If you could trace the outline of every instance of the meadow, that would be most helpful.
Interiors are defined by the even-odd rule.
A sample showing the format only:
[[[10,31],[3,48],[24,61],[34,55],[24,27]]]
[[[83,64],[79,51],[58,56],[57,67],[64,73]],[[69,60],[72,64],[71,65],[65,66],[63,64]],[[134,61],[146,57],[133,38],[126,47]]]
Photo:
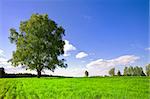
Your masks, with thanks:
[[[105,77],[77,78],[52,78],[48,77],[50,78],[1,78],[0,81],[0,99],[150,99],[150,77]]]

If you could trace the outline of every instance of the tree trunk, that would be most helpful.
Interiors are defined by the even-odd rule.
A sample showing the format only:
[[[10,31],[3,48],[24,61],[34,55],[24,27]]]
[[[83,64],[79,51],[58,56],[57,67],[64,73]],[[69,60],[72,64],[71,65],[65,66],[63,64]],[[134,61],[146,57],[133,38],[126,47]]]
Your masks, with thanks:
[[[38,70],[37,68],[37,77],[40,78],[41,76],[41,70]]]

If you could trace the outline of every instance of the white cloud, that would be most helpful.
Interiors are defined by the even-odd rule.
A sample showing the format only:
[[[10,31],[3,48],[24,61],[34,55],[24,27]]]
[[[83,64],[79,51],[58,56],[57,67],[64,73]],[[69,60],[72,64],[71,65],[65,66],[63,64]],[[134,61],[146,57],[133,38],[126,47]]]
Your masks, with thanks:
[[[69,53],[64,53],[64,55],[62,56],[66,57],[72,55]]]
[[[88,56],[88,54],[84,52],[79,52],[76,56],[76,58],[80,59]]]
[[[0,50],[0,58],[3,57],[4,57],[4,52],[1,48]]]
[[[64,51],[64,56],[69,56],[71,54],[69,52],[77,49],[76,48],[76,47],[71,44],[70,43],[68,40],[65,40]]]
[[[150,47],[146,48],[144,49],[150,51]]]
[[[4,68],[6,73],[35,73],[35,71],[31,71],[27,70],[26,72],[26,69],[21,67],[22,66],[19,66],[15,67],[11,65],[12,64],[7,62],[8,60],[5,55],[3,50],[0,49],[0,67],[3,67]]]
[[[1,48],[0,50],[0,67],[9,68],[11,66],[10,63],[6,62],[8,61],[5,57],[4,52]]]
[[[87,67],[93,66],[92,67],[96,66],[103,67],[107,67],[121,65],[126,65],[130,63],[134,63],[136,60],[140,58],[141,57],[139,57],[132,55],[123,55],[125,56],[120,56],[120,57],[108,60],[100,59],[99,59],[95,61],[93,61],[88,64],[87,63]]]
[[[29,73],[36,74],[38,73],[34,70],[25,70],[27,69],[20,67],[22,66],[17,66],[19,67],[15,67],[7,68],[5,69],[6,73],[16,73],[14,74],[21,73]]]
[[[70,68],[64,69],[62,68],[58,69],[60,68],[56,69],[54,73],[50,73],[53,75],[67,76],[74,77],[83,77],[84,75],[85,68]]]
[[[24,68],[21,67],[23,66],[19,66],[15,67],[11,65],[11,63],[6,62],[9,60],[5,58],[0,58],[0,67],[3,67],[4,68],[6,73],[32,73],[36,74],[36,72],[34,71],[27,70]]]
[[[133,63],[140,58],[140,57],[132,55],[123,55],[125,56],[120,56],[120,57],[108,60],[100,59],[93,61],[87,64],[86,66],[89,70],[90,71],[92,72],[92,75],[101,75],[99,74],[104,75],[108,74],[108,72],[110,69],[111,68],[121,65],[127,65]]]
[[[1,48],[0,50],[0,67],[4,67],[5,65],[5,68],[8,64],[6,58],[5,60],[4,52]]]

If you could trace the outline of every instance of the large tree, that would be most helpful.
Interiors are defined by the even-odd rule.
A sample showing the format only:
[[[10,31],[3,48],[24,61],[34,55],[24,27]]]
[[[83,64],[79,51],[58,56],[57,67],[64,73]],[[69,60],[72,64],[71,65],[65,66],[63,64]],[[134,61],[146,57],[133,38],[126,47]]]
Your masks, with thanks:
[[[26,69],[34,70],[38,71],[37,72],[38,77],[40,77],[43,69],[48,69],[52,71],[54,71],[56,67],[67,67],[67,64],[64,63],[65,60],[64,59],[60,59],[60,55],[64,54],[64,46],[65,42],[63,40],[64,33],[65,31],[62,27],[57,25],[53,20],[49,19],[48,15],[46,14],[41,15],[39,14],[33,14],[30,18],[29,20],[24,21],[20,22],[20,25],[19,30],[17,33],[16,29],[12,28],[10,30],[10,38],[9,36],[10,41],[16,45],[16,51],[13,52],[12,59],[8,60],[12,63],[13,66],[17,66],[21,65],[26,67]]]

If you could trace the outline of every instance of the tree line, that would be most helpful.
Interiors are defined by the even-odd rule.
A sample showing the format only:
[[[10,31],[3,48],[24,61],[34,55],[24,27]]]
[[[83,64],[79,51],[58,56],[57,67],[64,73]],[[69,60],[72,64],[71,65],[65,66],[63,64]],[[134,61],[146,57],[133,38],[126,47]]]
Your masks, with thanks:
[[[115,68],[110,69],[109,72],[108,72],[110,76],[116,76],[114,75],[121,76],[150,76],[150,65],[149,63],[146,67],[145,72],[144,72],[142,67],[137,66],[133,67],[134,66],[125,67],[123,71],[123,75],[119,69],[117,72],[116,74],[115,72]]]
[[[145,72],[144,72],[142,67],[137,66],[133,67],[134,66],[127,66],[129,67],[126,66],[123,71],[123,72],[122,74],[120,70],[118,70],[116,74],[115,72],[115,68],[111,68],[108,73],[109,73],[110,76],[150,76],[150,64],[148,64],[145,69]],[[86,69],[85,73],[85,77],[88,77],[89,75],[89,73]]]

